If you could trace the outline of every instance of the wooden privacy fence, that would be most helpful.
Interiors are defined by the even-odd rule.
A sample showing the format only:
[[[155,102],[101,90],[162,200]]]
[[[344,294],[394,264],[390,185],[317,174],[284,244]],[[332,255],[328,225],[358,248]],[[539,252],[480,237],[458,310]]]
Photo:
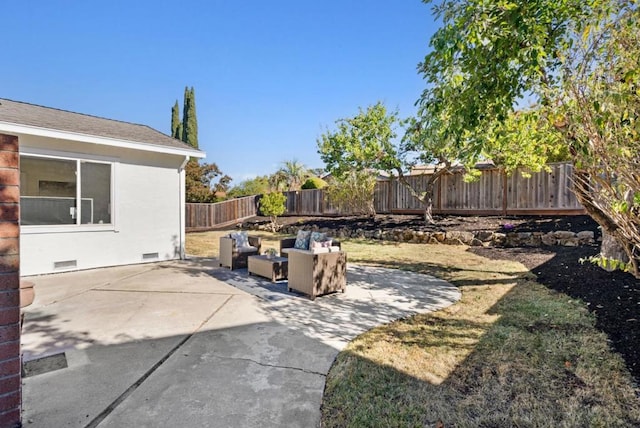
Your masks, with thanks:
[[[433,212],[443,214],[496,215],[534,215],[538,214],[563,215],[583,214],[587,213],[577,200],[572,190],[572,165],[568,163],[548,164],[550,170],[531,174],[530,178],[523,177],[520,169],[508,177],[500,168],[483,170],[479,179],[473,182],[465,182],[463,172],[442,175],[434,187]],[[421,202],[414,198],[406,187],[397,180],[378,181],[374,193],[374,205],[377,213],[422,213],[424,208]],[[324,190],[302,190],[294,192],[287,192],[287,215],[336,215],[340,213],[327,200]],[[420,189],[424,189],[429,176],[419,175],[408,177]]]
[[[490,215],[573,215],[587,213],[574,196],[572,180],[573,169],[571,163],[556,163],[548,165],[551,170],[531,174],[530,178],[523,177],[519,169],[508,177],[501,169],[491,169],[483,170],[478,180],[468,183],[464,181],[464,174],[460,172],[442,175],[434,188],[433,213],[445,214]],[[186,203],[186,231],[206,230],[229,225],[259,214],[258,207],[259,196],[252,196],[211,204]],[[403,184],[395,180],[377,181],[374,193],[374,205],[377,213],[422,213],[424,208],[421,202],[413,197]],[[332,204],[324,190],[301,190],[284,193],[287,198],[285,215],[328,216],[343,214]],[[418,184],[426,182],[427,176],[413,176],[408,178]]]
[[[186,203],[185,212],[186,232],[204,230],[208,230],[229,225],[257,215],[257,196],[250,196],[241,198],[233,199],[217,203]]]
[[[286,203],[286,210],[285,215],[306,215],[323,216],[340,215],[339,210],[332,204],[326,192],[320,188],[313,190],[304,190],[283,192],[287,198]]]

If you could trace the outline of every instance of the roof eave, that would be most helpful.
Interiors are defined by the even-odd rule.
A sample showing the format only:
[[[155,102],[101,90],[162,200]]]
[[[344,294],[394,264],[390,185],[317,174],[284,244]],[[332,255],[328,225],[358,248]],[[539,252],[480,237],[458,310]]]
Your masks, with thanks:
[[[206,157],[206,153],[197,149],[165,146],[150,143],[146,143],[92,135],[32,126],[0,121],[0,131],[4,132],[31,135],[51,138],[55,138],[87,143],[106,145],[116,147],[160,153],[172,154],[197,158],[202,158]]]

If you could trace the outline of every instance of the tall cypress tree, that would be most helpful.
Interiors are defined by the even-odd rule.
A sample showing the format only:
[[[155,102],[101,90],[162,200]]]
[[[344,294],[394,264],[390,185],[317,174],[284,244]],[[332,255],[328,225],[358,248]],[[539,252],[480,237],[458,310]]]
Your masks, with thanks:
[[[200,164],[197,158],[191,158],[185,168],[185,189],[187,202],[215,202],[217,199],[216,194],[216,190],[223,192],[227,191],[231,178],[220,171],[215,163],[206,163]],[[179,106],[177,100],[172,110],[171,132],[173,137],[179,139],[193,147],[198,149],[197,123],[195,103],[195,91],[193,87],[189,88],[185,87],[183,110],[183,118],[181,122],[179,119]],[[218,182],[213,181],[217,178]]]
[[[191,129],[189,130],[190,136],[190,140],[188,141],[193,147],[197,148],[199,147],[198,136],[198,127],[196,110],[195,91],[193,87],[191,87],[190,92],[190,98],[191,102],[189,122],[188,123]]]
[[[180,120],[179,105],[177,99],[172,109],[171,128],[171,136],[178,139],[182,139],[182,125]]]
[[[183,119],[182,123],[183,127],[182,132],[182,141],[190,145],[195,148],[198,148],[197,123],[195,100],[195,92],[193,87],[189,88],[185,87],[183,114]]]

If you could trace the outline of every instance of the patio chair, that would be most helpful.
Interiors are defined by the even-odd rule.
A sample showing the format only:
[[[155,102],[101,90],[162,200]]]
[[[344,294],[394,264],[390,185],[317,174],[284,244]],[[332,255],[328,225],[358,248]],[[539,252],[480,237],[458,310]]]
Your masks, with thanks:
[[[240,268],[246,268],[248,257],[254,255],[259,255],[261,247],[261,237],[246,235],[246,232],[237,232],[229,235],[220,237],[219,254],[219,266],[229,267],[232,270]],[[238,238],[238,234],[244,234],[244,237]],[[247,245],[244,245],[244,238],[245,236]]]

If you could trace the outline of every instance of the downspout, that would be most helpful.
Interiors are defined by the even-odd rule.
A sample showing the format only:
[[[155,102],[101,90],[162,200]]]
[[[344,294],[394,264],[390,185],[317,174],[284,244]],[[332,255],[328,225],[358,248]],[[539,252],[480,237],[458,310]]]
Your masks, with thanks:
[[[187,156],[186,155],[184,160],[180,166],[178,171],[179,175],[179,217],[180,221],[179,244],[179,251],[180,259],[183,260],[186,258],[185,253],[185,246],[186,236],[185,232],[186,224],[185,205],[186,201],[185,180],[185,167],[191,157]]]

